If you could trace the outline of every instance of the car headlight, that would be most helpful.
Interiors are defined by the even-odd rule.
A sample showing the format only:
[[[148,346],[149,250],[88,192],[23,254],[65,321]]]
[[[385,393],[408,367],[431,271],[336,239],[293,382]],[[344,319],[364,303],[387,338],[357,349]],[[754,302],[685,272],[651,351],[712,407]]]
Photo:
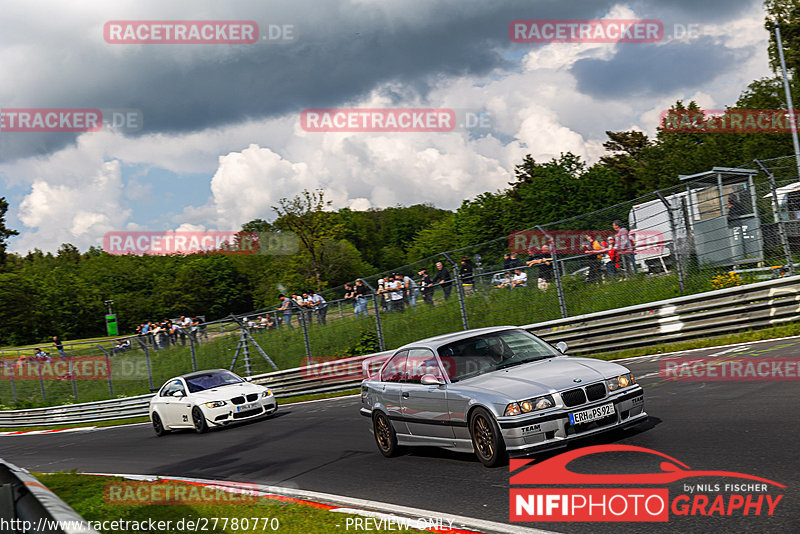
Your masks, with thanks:
[[[206,407],[211,408],[221,407],[226,405],[226,401],[221,400],[217,401],[213,401],[204,403]]]
[[[266,390],[262,392],[262,398],[265,398],[271,396],[272,394],[271,390],[267,389]]]
[[[513,402],[507,405],[504,414],[506,416],[513,416],[553,407],[555,404],[553,398],[549,395],[539,397],[525,400],[518,402]]]
[[[625,388],[630,386],[636,383],[635,379],[631,373],[625,373],[627,374],[620,375],[614,378],[606,380],[607,387],[610,392]]]

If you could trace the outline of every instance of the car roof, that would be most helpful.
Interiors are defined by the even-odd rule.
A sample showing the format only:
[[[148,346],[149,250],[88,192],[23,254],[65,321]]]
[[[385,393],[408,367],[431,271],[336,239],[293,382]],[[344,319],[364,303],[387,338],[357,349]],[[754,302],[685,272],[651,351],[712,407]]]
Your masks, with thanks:
[[[230,372],[225,369],[210,369],[208,370],[198,371],[181,375],[175,378],[185,378],[183,379],[198,377],[196,376],[201,376],[206,375],[210,373],[223,372]]]
[[[430,347],[439,347],[455,341],[465,339],[479,335],[509,330],[521,329],[516,326],[496,326],[494,327],[487,327],[467,330],[435,336],[409,343],[398,348],[397,350],[422,345],[426,345]]]

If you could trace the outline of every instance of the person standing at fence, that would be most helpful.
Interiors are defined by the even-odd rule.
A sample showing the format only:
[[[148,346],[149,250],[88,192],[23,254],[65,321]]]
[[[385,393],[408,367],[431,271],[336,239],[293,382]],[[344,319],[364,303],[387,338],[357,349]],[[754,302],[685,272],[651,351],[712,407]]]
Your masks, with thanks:
[[[603,246],[598,239],[587,234],[584,238],[584,242],[582,245],[583,252],[587,255],[586,264],[588,268],[587,281],[592,283],[599,282],[601,278],[602,262],[603,254],[597,252],[602,250]]]
[[[448,269],[440,261],[435,264],[437,271],[432,280],[433,283],[438,285],[443,291],[445,300],[449,299],[452,288],[452,282],[451,275]]]
[[[53,336],[53,345],[54,347],[57,351],[59,355],[62,359],[65,355],[62,342],[58,336]]]
[[[353,308],[354,314],[356,313],[355,294],[354,288],[352,283],[348,282],[344,284],[344,291],[343,300],[349,302],[353,303]]]
[[[196,343],[199,343],[199,338],[198,334],[200,327],[200,318],[196,316],[191,319],[190,328],[190,332],[192,337]]]
[[[473,275],[474,271],[474,266],[472,260],[467,257],[462,257],[460,261],[459,274],[463,290],[465,295],[474,295],[474,279]]]
[[[293,301],[283,294],[279,294],[279,298],[281,302],[280,310],[282,311],[283,315],[283,324],[287,325],[291,329],[295,328],[291,325],[292,313],[292,309]]]
[[[421,278],[419,283],[423,300],[425,303],[432,307],[434,305],[433,300],[433,283],[431,278],[428,274],[426,268],[422,268],[418,273]]]
[[[326,317],[327,313],[328,305],[325,299],[315,291],[310,296],[309,302],[311,307],[314,311],[317,316],[318,323],[322,325],[326,325]]]
[[[355,282],[354,292],[355,300],[355,313],[357,316],[362,314],[366,317],[368,316],[367,303],[367,298],[368,290],[363,280],[357,279]]]
[[[546,290],[554,280],[554,271],[553,260],[549,244],[541,244],[541,253],[532,255],[532,259],[525,263],[529,266],[538,265],[538,280],[537,284],[540,290]]]
[[[635,249],[635,243],[628,230],[622,226],[621,220],[616,220],[611,224],[615,232],[616,247],[620,257],[620,262],[627,276],[632,276],[636,274],[636,267],[634,251]]]
[[[389,310],[392,311],[403,311],[403,306],[404,290],[402,278],[399,274],[395,274],[394,276],[388,277],[385,286],[388,292]]]
[[[414,310],[416,303],[417,297],[419,293],[419,288],[416,282],[410,277],[404,274],[403,280],[406,290],[406,300]]]

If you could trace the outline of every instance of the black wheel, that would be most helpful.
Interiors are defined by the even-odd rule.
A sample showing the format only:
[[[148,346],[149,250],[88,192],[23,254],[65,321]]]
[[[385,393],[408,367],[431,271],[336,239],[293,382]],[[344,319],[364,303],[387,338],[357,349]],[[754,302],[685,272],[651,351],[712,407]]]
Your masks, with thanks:
[[[199,407],[195,406],[192,410],[192,417],[194,425],[196,432],[200,433],[204,433],[208,431],[208,426],[204,415]]]
[[[153,412],[151,419],[152,419],[152,423],[155,434],[160,437],[164,435],[168,432],[164,427],[160,417],[157,412]]]
[[[397,455],[400,451],[397,440],[396,434],[387,416],[381,412],[376,412],[373,416],[373,425],[376,442],[381,453],[386,457],[392,457]]]
[[[506,459],[506,454],[505,445],[498,426],[494,418],[484,408],[476,408],[470,417],[469,428],[474,450],[479,460],[487,467],[494,467],[503,463]]]

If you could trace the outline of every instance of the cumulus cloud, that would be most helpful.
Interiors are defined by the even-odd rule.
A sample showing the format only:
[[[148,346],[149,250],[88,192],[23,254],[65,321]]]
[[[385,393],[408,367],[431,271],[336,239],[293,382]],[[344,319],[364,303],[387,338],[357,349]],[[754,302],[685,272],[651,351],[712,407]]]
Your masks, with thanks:
[[[30,193],[25,196],[19,207],[19,218],[26,226],[36,230],[24,233],[15,243],[15,248],[19,250],[38,248],[54,251],[61,243],[71,243],[82,249],[97,244],[97,238],[107,232],[121,228],[130,213],[130,209],[124,209],[121,204],[123,188],[119,161],[111,161],[104,164],[97,173],[80,182],[54,185],[44,181],[37,181],[33,183]]]

